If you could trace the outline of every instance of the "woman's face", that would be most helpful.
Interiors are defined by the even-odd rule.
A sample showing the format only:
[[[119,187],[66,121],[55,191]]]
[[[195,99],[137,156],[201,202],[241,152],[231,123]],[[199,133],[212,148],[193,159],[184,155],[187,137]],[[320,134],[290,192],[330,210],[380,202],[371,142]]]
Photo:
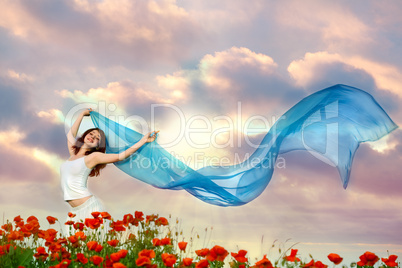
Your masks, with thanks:
[[[93,130],[87,134],[84,139],[84,143],[90,148],[94,148],[99,147],[100,142],[100,138],[101,138],[100,134],[98,130]]]

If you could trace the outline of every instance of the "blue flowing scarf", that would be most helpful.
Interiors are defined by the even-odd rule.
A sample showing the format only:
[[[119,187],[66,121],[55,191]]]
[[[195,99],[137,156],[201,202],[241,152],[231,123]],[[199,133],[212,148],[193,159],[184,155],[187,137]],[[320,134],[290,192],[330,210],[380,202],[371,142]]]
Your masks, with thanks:
[[[155,141],[144,145],[136,152],[128,158],[113,164],[129,175],[135,178],[158,188],[176,190],[185,190],[205,202],[221,206],[241,206],[251,201],[262,193],[270,181],[272,177],[276,160],[278,155],[295,150],[306,150],[338,169],[344,188],[348,185],[353,157],[361,142],[378,140],[398,127],[370,94],[359,89],[344,85],[335,85],[312,94],[303,99],[291,108],[276,121],[253,154],[244,162],[228,166],[207,166],[197,170],[191,168],[168,152]],[[106,136],[106,153],[120,153],[139,141],[144,135],[121,125],[95,112],[91,111],[91,118],[95,126],[103,130]]]

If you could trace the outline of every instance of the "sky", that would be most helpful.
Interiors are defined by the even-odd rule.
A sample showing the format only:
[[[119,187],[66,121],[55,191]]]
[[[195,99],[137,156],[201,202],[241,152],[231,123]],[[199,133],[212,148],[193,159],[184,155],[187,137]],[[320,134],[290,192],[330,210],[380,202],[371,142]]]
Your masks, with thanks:
[[[91,107],[106,115],[131,124],[137,131],[144,123],[160,131],[158,143],[192,167],[198,168],[215,163],[224,164],[236,162],[251,153],[275,120],[301,99],[321,89],[337,84],[345,84],[365,90],[373,96],[398,126],[402,126],[402,4],[398,1],[256,1],[170,0],[151,1],[135,0],[88,0],[22,1],[0,0],[0,170],[2,223],[19,215],[25,218],[35,214],[47,228],[46,216],[51,215],[63,222],[69,209],[63,198],[60,186],[59,166],[69,157],[66,142],[66,134],[80,110]],[[245,248],[253,260],[266,254],[275,260],[277,248],[286,249],[295,243],[301,258],[309,262],[309,255],[328,264],[327,255],[333,252],[345,257],[345,264],[355,260],[366,251],[371,251],[384,258],[390,254],[402,255],[402,165],[402,131],[398,129],[379,141],[361,144],[354,158],[349,186],[344,190],[336,169],[307,152],[293,152],[281,155],[270,184],[258,198],[243,206],[224,208],[206,204],[184,191],[160,190],[132,178],[109,164],[100,177],[90,178],[89,189],[100,199],[115,219],[137,210],[149,214],[155,213],[180,219],[186,240],[196,233],[201,236],[194,248],[222,245],[232,252]],[[85,118],[80,129],[80,134],[91,126],[91,119]]]

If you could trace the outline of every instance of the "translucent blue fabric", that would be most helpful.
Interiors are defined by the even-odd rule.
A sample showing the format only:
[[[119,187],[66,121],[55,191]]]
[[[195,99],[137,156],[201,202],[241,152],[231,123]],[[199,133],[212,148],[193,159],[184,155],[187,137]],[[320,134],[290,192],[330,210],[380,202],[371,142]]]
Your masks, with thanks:
[[[308,96],[295,105],[276,121],[253,154],[245,162],[229,166],[207,166],[200,169],[194,170],[170,154],[156,142],[146,144],[130,157],[123,161],[115,163],[118,168],[137,179],[159,188],[175,190],[185,190],[196,197],[208,203],[221,206],[237,206],[246,204],[260,195],[271,180],[278,155],[295,150],[307,150],[320,159],[337,168],[344,188],[348,185],[353,157],[361,142],[374,141],[393,131],[397,126],[370,94],[359,89],[344,85],[336,85],[317,92]],[[94,124],[105,132],[107,140],[107,148],[106,153],[118,153],[123,151],[140,140],[143,135],[129,128],[123,126],[95,112],[91,112],[91,117]]]

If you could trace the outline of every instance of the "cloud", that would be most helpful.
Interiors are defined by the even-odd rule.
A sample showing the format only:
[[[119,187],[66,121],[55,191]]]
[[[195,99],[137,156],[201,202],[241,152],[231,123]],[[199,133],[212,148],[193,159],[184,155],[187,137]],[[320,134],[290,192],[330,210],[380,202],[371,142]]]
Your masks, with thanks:
[[[235,114],[239,102],[241,102],[243,108],[248,109],[251,114],[259,112],[264,114],[268,111],[275,113],[284,108],[281,105],[294,102],[303,95],[303,91],[293,86],[286,81],[286,77],[282,76],[278,70],[278,66],[270,56],[252,51],[244,47],[231,47],[229,49],[205,55],[199,62],[196,69],[185,69],[173,74],[175,75],[158,76],[158,79],[175,79],[176,82],[180,81],[179,87],[184,88],[183,91],[187,91],[187,104],[191,103],[193,110],[198,108],[204,111],[218,111],[222,114]],[[191,91],[187,90],[191,87]]]
[[[24,75],[18,75],[14,72],[9,72],[4,76],[0,76],[0,122],[1,130],[11,136],[15,133],[19,133],[23,135],[20,141],[21,145],[21,150],[25,150],[25,145],[29,148],[35,148],[59,155],[60,156],[65,156],[65,151],[61,149],[66,142],[64,129],[61,124],[62,116],[60,111],[56,109],[51,110],[47,112],[43,111],[35,112],[35,104],[33,103],[32,80],[26,79]],[[27,150],[32,154],[33,150]]]
[[[175,61],[183,57],[197,40],[197,25],[185,10],[177,6],[174,1],[167,0],[157,1],[122,1],[118,3],[109,0],[96,2],[92,1],[79,0],[75,1],[37,2],[27,2],[5,1],[4,7],[0,13],[0,26],[9,30],[11,34],[24,40],[28,40],[32,43],[42,44],[57,51],[63,51],[63,55],[71,55],[74,59],[96,61],[100,64],[119,64],[123,62],[131,66],[145,66],[155,61],[162,62]]]
[[[1,94],[0,103],[0,125],[3,129],[11,126],[19,124],[20,120],[24,121],[24,116],[29,109],[27,106],[29,103],[30,94],[29,91],[22,89],[25,84],[24,83],[20,83],[19,79],[16,79],[7,75],[8,76],[0,76],[0,96]]]
[[[396,124],[401,125],[402,111],[400,105],[402,98],[402,84],[396,78],[400,74],[397,74],[397,67],[372,61],[358,57],[345,57],[338,54],[333,54],[326,52],[318,52],[316,53],[307,53],[302,59],[291,62],[288,67],[288,71],[294,80],[296,85],[307,89],[311,92],[320,89],[339,83],[356,87],[364,90],[371,94],[381,106],[390,116]]]
[[[372,30],[354,13],[347,7],[338,3],[328,2],[322,2],[318,3],[314,1],[306,1],[302,3],[295,1],[287,1],[286,3],[277,5],[276,14],[276,21],[288,28],[295,28],[302,32],[307,33],[319,34],[323,43],[331,49],[342,47],[347,47],[358,46],[372,42]]]
[[[242,47],[233,47],[225,51],[217,52],[213,55],[208,55],[204,56],[199,65],[201,76],[206,86],[212,89],[220,91],[237,91],[243,89],[241,83],[240,85],[236,84],[232,81],[235,77],[232,73],[239,73],[243,71],[249,70],[250,74],[256,72],[256,76],[270,75],[274,74],[277,68],[277,65],[272,58],[264,54],[252,52],[250,49]]]
[[[325,52],[306,53],[303,59],[291,62],[288,67],[288,71],[295,80],[298,85],[306,87],[315,82],[316,78],[321,79],[322,73],[326,71],[322,69],[337,63],[344,64],[347,71],[354,72],[357,70],[361,70],[370,75],[379,89],[387,90],[401,97],[402,95],[402,77],[396,66],[391,66],[388,64],[384,64],[367,59],[362,58],[358,56],[348,57],[337,54],[330,53],[323,51]]]
[[[358,151],[356,157],[355,170],[353,170],[357,179],[356,186],[370,194],[380,196],[381,194],[383,199],[399,198],[402,187],[402,182],[400,178],[401,168],[398,164],[402,159],[400,148],[402,144],[400,140],[396,146],[381,153],[374,150],[367,146],[361,146]],[[401,130],[397,130],[394,132],[399,132],[399,137]]]
[[[7,159],[7,161],[0,161],[2,182],[4,183],[13,181],[21,183],[20,182],[34,181],[37,183],[48,183],[52,181],[57,172],[54,168],[54,163],[49,163],[48,165],[44,165],[43,160],[45,160],[41,155],[39,150],[34,147],[29,147],[23,144],[22,142],[26,135],[25,133],[20,130],[14,129],[15,130],[4,131],[0,132],[0,136],[1,152],[0,150],[1,159]]]
[[[402,29],[399,27],[402,23],[402,19],[400,15],[399,15],[402,11],[402,6],[394,3],[388,2],[380,3],[375,1],[371,1],[371,9],[376,12],[369,14],[374,16],[370,18],[377,27],[379,29],[385,29],[389,33],[393,35],[397,35],[402,34]]]
[[[336,169],[319,161],[307,153],[293,152],[285,155],[286,163],[286,169],[276,169],[272,180],[269,186],[260,197],[252,203],[266,204],[266,209],[272,213],[272,217],[281,219],[281,229],[289,230],[296,235],[299,241],[344,243],[393,243],[398,244],[402,241],[393,234],[397,231],[397,226],[401,224],[399,218],[400,213],[397,205],[401,197],[399,193],[402,186],[402,182],[395,177],[401,172],[400,167],[396,164],[399,158],[395,156],[394,152],[390,152],[385,156],[372,150],[365,144],[356,155],[353,165],[350,186],[344,191],[342,187]],[[387,221],[389,215],[393,215],[395,222]],[[365,233],[371,233],[375,228],[376,232],[368,237]],[[367,160],[363,155],[370,151]],[[384,226],[378,231],[374,226]],[[380,174],[387,174],[387,179],[383,178]],[[390,162],[389,158],[395,157],[394,161]],[[298,224],[294,225],[296,217]],[[374,164],[373,159],[377,159]]]
[[[61,111],[57,109],[51,109],[47,111],[39,111],[36,115],[40,118],[44,118],[48,119],[51,123],[59,124],[64,122],[64,117]]]
[[[189,87],[189,82],[187,78],[183,76],[183,71],[181,71],[173,73],[173,75],[168,74],[164,76],[157,76],[156,78],[158,87],[162,88],[160,89],[165,89],[171,92],[170,94],[173,99],[177,101],[174,102],[181,101],[187,101],[189,97],[190,99],[191,97],[191,91]]]
[[[112,114],[124,116],[136,114],[149,121],[150,108],[152,104],[169,104],[181,98],[181,95],[176,93],[174,88],[169,89],[168,86],[164,86],[169,90],[163,90],[163,88],[155,88],[154,85],[147,83],[137,83],[127,80],[123,81],[107,83],[106,87],[91,88],[86,91],[77,90],[71,91],[65,89],[57,92],[60,97],[67,99],[71,99],[78,105],[88,104],[80,109],[87,108],[88,105],[97,110],[106,116]],[[69,108],[68,114],[77,107],[74,106]],[[168,84],[166,78],[163,83]],[[161,82],[162,78],[159,79]]]

